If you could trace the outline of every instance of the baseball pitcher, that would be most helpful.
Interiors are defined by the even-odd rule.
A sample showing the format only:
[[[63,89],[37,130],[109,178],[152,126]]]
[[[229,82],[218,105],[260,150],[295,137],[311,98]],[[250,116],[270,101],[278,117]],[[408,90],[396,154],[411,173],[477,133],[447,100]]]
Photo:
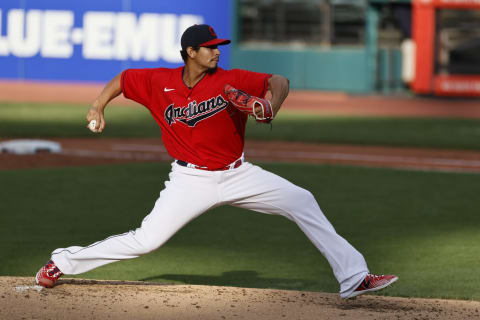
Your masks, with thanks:
[[[120,94],[143,105],[149,110],[161,129],[163,144],[172,158],[171,171],[163,189],[152,210],[144,219],[138,228],[122,234],[109,237],[85,247],[73,246],[54,250],[49,261],[36,274],[36,283],[45,287],[53,287],[59,277],[65,274],[80,274],[109,263],[121,260],[135,258],[158,249],[184,225],[211,208],[221,205],[230,205],[270,214],[282,215],[296,223],[328,261],[340,286],[340,297],[349,298],[371,291],[379,290],[391,284],[399,278],[393,275],[370,275],[364,256],[338,234],[322,212],[311,193],[276,175],[246,161],[243,153],[246,122],[249,116],[262,123],[269,123],[274,119],[289,91],[289,82],[284,76],[259,73],[239,69],[225,70],[217,66],[220,56],[219,46],[229,44],[230,40],[218,38],[213,28],[208,25],[194,25],[185,30],[181,38],[181,54],[185,63],[183,67],[175,68],[127,69],[116,76],[107,84],[89,109],[87,119],[91,130],[100,133],[105,129],[104,109],[111,100]],[[265,99],[268,90],[271,99]]]

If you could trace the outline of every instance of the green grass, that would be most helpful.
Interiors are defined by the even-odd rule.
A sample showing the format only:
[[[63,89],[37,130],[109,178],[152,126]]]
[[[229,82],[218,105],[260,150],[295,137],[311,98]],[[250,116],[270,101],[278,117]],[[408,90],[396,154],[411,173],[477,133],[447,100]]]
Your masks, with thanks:
[[[35,137],[94,137],[95,135],[86,128],[87,123],[86,118],[88,106],[82,105],[42,104],[12,103],[2,103],[0,106],[0,137],[26,137],[30,138]],[[110,106],[105,111],[105,115],[108,128],[104,132],[101,137],[160,137],[160,129],[146,108],[139,106],[127,107],[129,106]]]
[[[399,283],[382,293],[395,296],[473,299],[479,300],[480,228],[478,193],[480,175],[444,173],[298,164],[263,164],[266,168],[313,192],[324,211],[339,233],[363,253],[372,272],[399,274]],[[169,164],[135,164],[61,169],[43,169],[0,171],[1,204],[0,225],[0,275],[32,276],[46,260],[53,249],[73,245],[86,245],[114,234],[122,233],[138,226],[143,218],[151,209],[169,171]],[[281,217],[265,215],[229,207],[221,207],[208,212],[186,226],[159,250],[140,258],[108,265],[79,276],[83,278],[142,280],[159,282],[307,290],[337,292],[338,286],[326,261],[295,224]]]
[[[261,125],[250,119],[247,127],[247,139],[266,140],[276,140],[367,145],[381,145],[480,150],[480,119],[412,118],[343,117],[311,115],[297,115],[286,112],[279,114],[271,129],[269,125]],[[23,137],[93,137],[94,135],[86,129],[86,117],[87,106],[71,105],[16,104],[0,104],[0,137],[8,138]],[[140,107],[112,106],[106,109],[107,128],[100,137],[160,137],[160,130],[146,108]]]
[[[480,175],[294,164],[264,164],[266,168],[313,192],[327,216],[339,232],[365,255],[371,271],[382,273],[397,273],[400,277],[398,284],[382,293],[395,296],[479,299],[480,276],[477,271],[480,260],[479,206],[477,198]],[[45,261],[53,249],[72,245],[85,245],[137,227],[151,208],[168,175],[169,164],[137,164],[71,168],[0,171],[0,262],[0,275],[32,276]],[[230,207],[221,207],[208,212],[189,224],[160,249],[153,253],[137,259],[111,264],[81,275],[86,278],[140,280],[174,283],[220,285],[338,292],[338,286],[327,263],[296,225],[281,217],[264,215]],[[443,148],[480,150],[480,119],[323,117],[316,115],[296,115],[288,112],[279,114],[272,127],[248,121],[247,139]],[[94,135],[85,128],[87,105],[10,104],[4,103],[0,105],[0,138],[43,137],[160,137],[160,130],[146,108],[113,106],[106,110],[107,130],[100,136]]]

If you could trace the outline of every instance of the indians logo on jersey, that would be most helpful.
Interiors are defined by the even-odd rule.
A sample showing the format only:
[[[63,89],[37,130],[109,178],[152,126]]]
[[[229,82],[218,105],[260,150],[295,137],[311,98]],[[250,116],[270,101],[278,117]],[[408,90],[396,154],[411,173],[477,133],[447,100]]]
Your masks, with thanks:
[[[165,120],[170,126],[177,121],[184,123],[190,127],[194,127],[198,122],[208,118],[223,110],[228,106],[228,102],[220,95],[216,96],[218,97],[213,97],[208,100],[202,101],[198,104],[195,100],[191,102],[185,107],[175,107],[173,103],[167,107],[165,111]]]

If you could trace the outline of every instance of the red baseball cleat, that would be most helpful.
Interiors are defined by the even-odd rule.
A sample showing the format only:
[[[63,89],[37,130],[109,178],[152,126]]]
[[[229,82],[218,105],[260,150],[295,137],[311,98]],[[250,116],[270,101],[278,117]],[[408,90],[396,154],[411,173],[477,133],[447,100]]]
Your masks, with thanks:
[[[54,286],[58,279],[58,278],[62,276],[63,274],[55,264],[52,260],[50,260],[37,272],[36,277],[36,283],[41,286],[48,288],[50,288]]]
[[[349,299],[368,292],[378,291],[390,285],[399,279],[394,275],[382,275],[378,276],[376,275],[368,274],[356,290],[352,292],[349,296],[345,297],[345,299]]]

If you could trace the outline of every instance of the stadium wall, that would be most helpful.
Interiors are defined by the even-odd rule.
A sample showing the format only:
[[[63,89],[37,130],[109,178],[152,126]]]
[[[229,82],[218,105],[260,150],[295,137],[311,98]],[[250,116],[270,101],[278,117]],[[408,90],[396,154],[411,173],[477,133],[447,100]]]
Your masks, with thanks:
[[[304,50],[274,49],[259,49],[243,48],[235,48],[232,52],[232,67],[244,68],[262,72],[282,74],[290,79],[292,88],[300,89],[315,90],[344,91],[361,93],[370,91],[371,89],[367,81],[365,80],[369,71],[366,60],[366,52],[364,48],[354,49]]]
[[[181,33],[187,26],[197,23],[208,23],[213,25],[219,36],[231,38],[234,44],[222,48],[221,66],[225,68],[242,68],[286,75],[291,81],[292,87],[296,89],[339,91],[358,93],[368,93],[391,82],[392,70],[397,70],[398,59],[380,59],[375,65],[377,51],[372,53],[368,46],[356,48],[305,49],[250,47],[239,45],[236,40],[237,28],[236,21],[237,1],[198,0],[174,1],[120,0],[86,0],[79,2],[44,0],[39,2],[19,0],[3,0],[0,7],[0,81],[62,83],[60,82],[104,83],[122,70],[128,68],[159,67],[177,67],[183,64],[179,54]],[[391,67],[392,60],[395,65]]]
[[[65,1],[49,0],[35,1],[13,0],[2,0],[0,8],[0,79],[11,80],[105,82],[125,68],[162,67],[176,67],[183,64],[179,52],[181,34],[185,28],[193,24],[208,23],[214,25],[217,34],[228,37],[231,33],[231,14],[218,14],[222,12],[232,12],[232,1],[202,0],[174,1],[124,0],[101,0]],[[221,67],[230,67],[230,49],[228,45],[222,53]]]

